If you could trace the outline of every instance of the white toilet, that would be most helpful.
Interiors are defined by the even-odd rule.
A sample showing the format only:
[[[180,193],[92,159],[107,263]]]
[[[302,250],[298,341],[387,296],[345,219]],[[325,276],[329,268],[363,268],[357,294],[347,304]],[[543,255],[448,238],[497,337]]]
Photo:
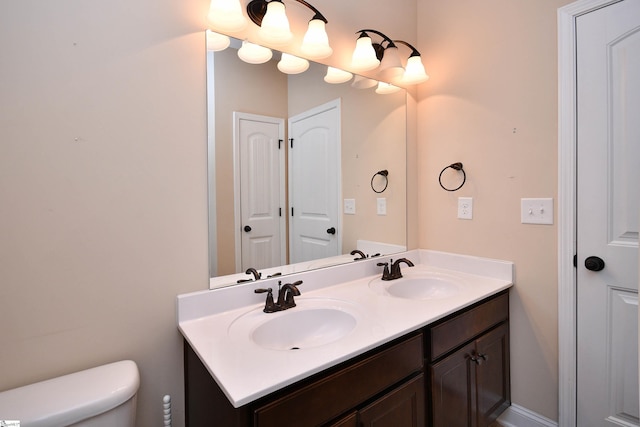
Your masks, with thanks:
[[[59,377],[2,392],[0,392],[0,420],[18,420],[20,427],[63,427],[67,426],[88,427],[135,427],[136,397],[140,381],[137,365],[133,361],[127,360],[113,363]]]

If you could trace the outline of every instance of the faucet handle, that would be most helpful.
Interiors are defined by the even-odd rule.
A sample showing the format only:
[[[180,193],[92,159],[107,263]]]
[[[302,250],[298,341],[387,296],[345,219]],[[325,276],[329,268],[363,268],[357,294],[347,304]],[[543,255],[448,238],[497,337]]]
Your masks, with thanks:
[[[387,280],[391,280],[391,276],[389,268],[389,263],[384,262],[381,262],[377,263],[377,266],[382,266],[384,267],[382,277],[381,279],[386,281]]]
[[[275,304],[273,297],[272,288],[259,288],[254,290],[254,293],[267,293],[267,295],[264,309],[262,310],[266,313],[272,313],[278,311],[279,311],[279,307]]]

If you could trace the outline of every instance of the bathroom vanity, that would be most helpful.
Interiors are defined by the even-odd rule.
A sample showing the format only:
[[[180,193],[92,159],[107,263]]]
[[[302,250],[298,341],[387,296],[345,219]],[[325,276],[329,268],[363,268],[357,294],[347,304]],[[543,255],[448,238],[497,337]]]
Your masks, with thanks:
[[[244,292],[236,286],[213,299],[211,291],[180,296],[178,302],[178,323],[184,338],[186,421],[188,426],[319,426],[488,426],[510,403],[509,372],[509,313],[508,290],[512,281],[512,264],[504,262],[425,251],[412,251],[401,255],[413,260],[417,267],[401,269],[405,276],[397,281],[381,282],[376,260],[307,273],[305,277],[287,277],[285,281],[303,280],[296,306],[284,313],[262,313],[264,295],[257,297],[258,304],[245,304],[252,289],[270,285],[261,281],[246,285]],[[329,326],[304,334],[324,318]],[[270,333],[274,329],[284,329],[281,337]],[[226,298],[226,310],[222,311],[221,297]]]

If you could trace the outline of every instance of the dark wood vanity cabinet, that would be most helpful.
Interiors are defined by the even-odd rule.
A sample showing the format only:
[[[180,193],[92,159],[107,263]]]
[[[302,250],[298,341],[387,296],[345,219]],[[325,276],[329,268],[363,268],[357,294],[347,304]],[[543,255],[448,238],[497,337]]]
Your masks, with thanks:
[[[432,427],[468,426],[473,427],[488,427],[510,403],[508,300],[508,294],[504,293],[498,297],[438,324],[431,328],[431,363],[429,364],[432,422]]]
[[[508,294],[506,291],[422,329],[239,408],[234,408],[220,389],[190,346],[185,342],[185,405],[187,426],[256,427],[319,426],[342,427],[420,427],[430,425],[438,427],[488,426],[509,404]]]
[[[339,426],[343,427],[369,425],[373,426],[416,427],[425,425],[424,346],[423,333],[415,333],[328,370],[240,408],[233,408],[191,348],[185,342],[185,354],[186,422],[189,427],[218,425],[228,427]],[[405,424],[398,424],[397,419],[411,420]]]

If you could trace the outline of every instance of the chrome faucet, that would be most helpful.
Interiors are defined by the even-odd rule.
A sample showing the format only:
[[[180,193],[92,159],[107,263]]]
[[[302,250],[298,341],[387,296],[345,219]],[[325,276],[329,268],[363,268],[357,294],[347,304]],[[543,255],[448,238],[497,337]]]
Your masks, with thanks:
[[[356,249],[357,250],[352,250],[350,253],[350,255],[355,255],[357,254],[361,257],[357,258],[354,258],[354,261],[365,259],[368,257],[361,251]]]
[[[384,267],[383,274],[381,279],[386,281],[398,279],[403,277],[401,272],[400,265],[402,263],[404,263],[410,267],[413,267],[414,265],[411,261],[405,258],[402,258],[395,261],[395,263],[392,259],[388,262],[392,263],[390,268],[388,263],[379,263],[376,265]]]

